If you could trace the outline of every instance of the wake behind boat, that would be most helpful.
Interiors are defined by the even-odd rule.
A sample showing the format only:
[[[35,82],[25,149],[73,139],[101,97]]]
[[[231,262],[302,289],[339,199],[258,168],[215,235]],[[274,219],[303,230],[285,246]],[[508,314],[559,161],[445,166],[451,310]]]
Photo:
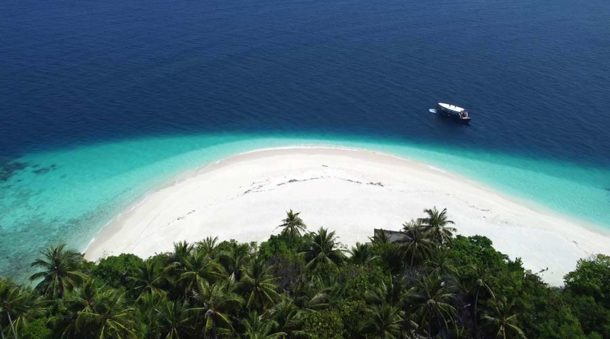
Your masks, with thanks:
[[[438,103],[435,109],[429,109],[430,113],[438,114],[442,116],[452,118],[465,123],[469,123],[471,119],[468,112],[464,108],[454,105],[446,103]]]

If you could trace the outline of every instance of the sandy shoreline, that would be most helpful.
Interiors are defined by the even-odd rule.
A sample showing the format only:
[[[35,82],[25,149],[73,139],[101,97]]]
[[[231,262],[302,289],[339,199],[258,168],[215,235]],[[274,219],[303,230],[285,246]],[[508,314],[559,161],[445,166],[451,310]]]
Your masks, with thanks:
[[[311,231],[323,226],[336,231],[341,242],[350,246],[357,242],[365,242],[372,234],[374,228],[399,229],[402,223],[422,215],[422,210],[433,206],[446,207],[460,234],[467,235],[481,234],[491,238],[496,248],[513,258],[521,257],[525,267],[535,272],[548,268],[542,275],[548,283],[561,284],[563,275],[574,268],[577,260],[595,253],[610,253],[610,236],[591,230],[591,225],[567,218],[498,193],[478,183],[418,162],[370,151],[320,147],[300,148],[294,147],[262,150],[240,154],[182,175],[166,185],[148,194],[109,223],[88,247],[85,256],[91,260],[125,252],[145,257],[172,249],[173,242],[184,240],[195,242],[209,236],[218,236],[220,240],[258,241],[265,240],[273,233],[288,209],[299,210]]]

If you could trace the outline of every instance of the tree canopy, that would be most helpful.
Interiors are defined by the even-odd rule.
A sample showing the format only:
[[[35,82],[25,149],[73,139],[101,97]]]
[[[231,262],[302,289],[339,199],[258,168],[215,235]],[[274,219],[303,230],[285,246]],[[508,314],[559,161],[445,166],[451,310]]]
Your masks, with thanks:
[[[426,209],[422,217],[404,224],[394,242],[383,232],[375,234],[370,242],[357,244],[348,251],[334,232],[324,228],[308,231],[298,212],[288,211],[280,233],[259,244],[224,241],[211,237],[192,243],[176,243],[172,251],[144,259],[128,254],[105,258],[96,263],[87,262],[82,255],[61,245],[47,249],[31,266],[37,270],[31,277],[31,284],[20,285],[8,279],[0,279],[0,338],[370,338],[610,338],[610,257],[601,254],[578,262],[576,270],[566,275],[564,287],[550,287],[535,274],[523,268],[519,260],[514,261],[494,249],[490,240],[481,236],[457,236],[446,210]]]

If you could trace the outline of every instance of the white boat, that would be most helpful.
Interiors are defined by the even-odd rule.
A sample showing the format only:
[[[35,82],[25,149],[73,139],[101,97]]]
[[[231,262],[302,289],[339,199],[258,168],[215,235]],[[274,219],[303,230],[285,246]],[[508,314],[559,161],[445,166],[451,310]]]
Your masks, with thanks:
[[[432,113],[439,114],[446,117],[452,118],[465,123],[469,123],[471,119],[467,110],[461,107],[454,105],[446,103],[438,103],[435,109],[428,110]]]

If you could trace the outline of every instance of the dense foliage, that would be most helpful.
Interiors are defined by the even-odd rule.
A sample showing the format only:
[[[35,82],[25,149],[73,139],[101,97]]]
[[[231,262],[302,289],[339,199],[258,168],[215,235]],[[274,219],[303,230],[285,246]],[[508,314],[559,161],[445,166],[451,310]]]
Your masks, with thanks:
[[[488,238],[454,236],[445,210],[425,210],[426,217],[403,224],[402,232],[390,235],[380,231],[367,244],[358,244],[348,251],[337,240],[335,233],[323,228],[310,233],[298,213],[290,211],[281,225],[282,232],[259,244],[245,244],[208,238],[194,244],[176,243],[173,252],[160,254],[144,260],[129,254],[106,258],[97,263],[88,262],[79,254],[60,246],[46,250],[32,265],[38,270],[32,277],[33,288],[18,285],[8,280],[0,279],[0,332],[3,338],[366,338],[421,338],[425,337],[462,338],[524,337],[537,338],[610,338],[610,257],[601,255],[579,262],[577,269],[566,276],[564,288],[550,288],[536,275],[524,270],[519,260],[513,261],[494,249]]]

